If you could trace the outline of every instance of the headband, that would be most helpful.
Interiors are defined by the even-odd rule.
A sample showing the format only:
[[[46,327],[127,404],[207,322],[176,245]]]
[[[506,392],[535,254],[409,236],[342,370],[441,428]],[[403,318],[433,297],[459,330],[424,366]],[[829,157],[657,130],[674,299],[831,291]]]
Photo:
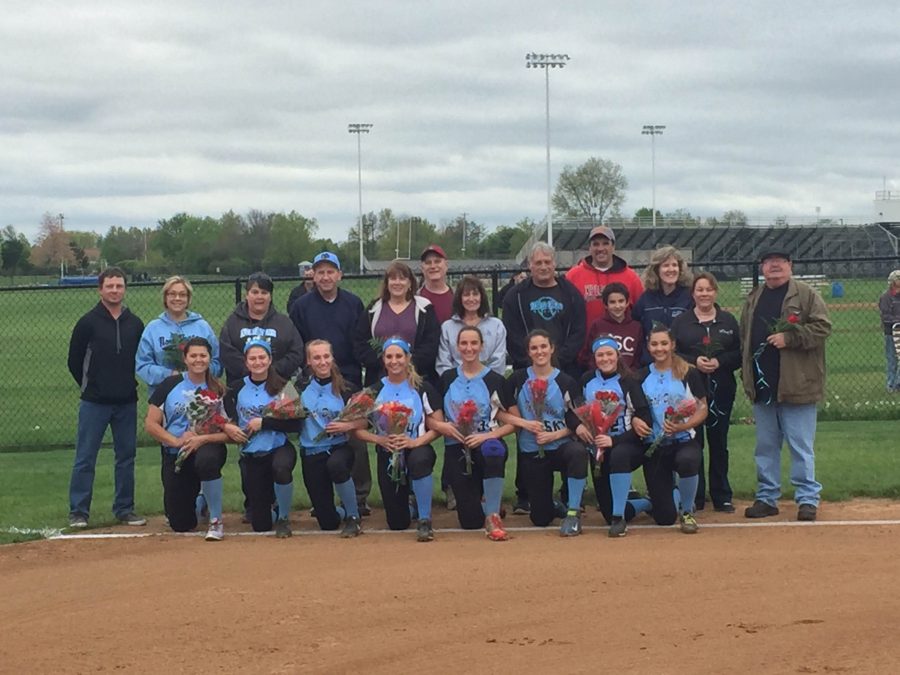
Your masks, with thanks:
[[[618,352],[620,349],[618,342],[614,338],[607,336],[601,336],[594,341],[592,345],[592,352],[596,352],[599,348],[604,347],[610,347],[614,349]]]
[[[272,354],[272,348],[270,343],[261,339],[255,338],[250,340],[245,343],[243,351],[244,355],[248,352],[250,348],[259,347],[263,349],[271,356]]]
[[[397,346],[400,348],[408,355],[411,353],[410,344],[401,338],[397,337],[391,337],[384,342],[383,349],[384,350],[391,346]]]

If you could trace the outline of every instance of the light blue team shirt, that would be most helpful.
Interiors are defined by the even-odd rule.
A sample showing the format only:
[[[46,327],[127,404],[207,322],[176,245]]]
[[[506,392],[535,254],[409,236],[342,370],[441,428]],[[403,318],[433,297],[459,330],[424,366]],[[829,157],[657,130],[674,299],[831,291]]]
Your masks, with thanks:
[[[251,419],[255,417],[262,417],[263,410],[276,397],[267,393],[265,386],[265,381],[258,384],[254,383],[249,376],[244,376],[244,384],[238,393],[236,405],[239,426],[244,429]],[[243,454],[257,454],[270,452],[276,448],[285,445],[287,438],[286,434],[279,431],[262,429],[250,437],[240,450]]]
[[[622,389],[619,373],[616,373],[606,379],[600,371],[596,369],[595,376],[584,386],[584,395],[587,402],[593,401],[597,392],[604,391],[615,393],[623,404],[620,412],[615,422],[606,434],[612,437],[619,436],[631,428],[630,421],[633,409],[629,415],[627,409],[630,404]]]
[[[566,427],[565,414],[567,406],[571,401],[568,393],[561,390],[557,382],[557,377],[561,372],[554,368],[547,380],[547,389],[543,414],[541,418],[545,431],[551,432],[561,430]],[[530,388],[528,382],[537,378],[532,368],[528,367],[526,380],[520,388],[516,397],[516,402],[523,419],[535,420]],[[538,446],[535,434],[526,430],[519,430],[518,443],[519,450],[525,453],[538,453]],[[543,445],[544,451],[551,451],[556,449],[568,440],[564,438]]]
[[[648,373],[642,383],[642,387],[652,411],[653,423],[651,436],[646,441],[655,441],[663,435],[662,428],[665,417],[665,411],[668,406],[676,407],[681,400],[687,398],[694,398],[706,396],[704,391],[693,392],[689,383],[690,373],[684,382],[674,377],[671,370],[659,371],[653,363],[648,366]],[[689,440],[695,436],[695,429],[685,430],[670,436],[671,442],[681,442]]]
[[[327,435],[319,440],[313,440],[323,432],[325,427],[339,415],[345,404],[343,397],[334,393],[332,381],[322,382],[312,377],[301,393],[301,401],[308,414],[303,422],[299,438],[299,442],[307,455],[312,455],[330,451],[335,446],[347,443],[349,435],[343,434]]]
[[[425,397],[414,389],[406,380],[398,384],[391,383],[387,377],[382,377],[381,382],[381,388],[376,397],[376,409],[380,404],[390,401],[398,401],[412,410],[405,432],[410,438],[417,438],[426,433],[425,416],[433,412],[432,408]],[[386,433],[386,430],[378,428],[379,433]],[[376,412],[376,422],[378,417]]]
[[[446,419],[456,425],[459,406],[467,400],[471,400],[475,402],[478,408],[478,414],[474,428],[473,433],[486,433],[498,427],[496,416],[501,406],[499,392],[490,388],[485,380],[493,372],[489,367],[484,367],[481,372],[470,379],[465,376],[462,371],[462,365],[455,368],[456,378],[451,382],[444,395],[443,400],[444,414]],[[448,437],[445,441],[445,445],[459,445],[458,441]]]

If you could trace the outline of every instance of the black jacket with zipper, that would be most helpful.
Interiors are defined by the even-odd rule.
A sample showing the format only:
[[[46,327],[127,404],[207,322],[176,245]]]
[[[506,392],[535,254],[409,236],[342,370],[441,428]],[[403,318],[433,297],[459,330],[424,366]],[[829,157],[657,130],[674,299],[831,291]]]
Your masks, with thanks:
[[[94,308],[81,317],[74,327],[70,341],[68,357],[68,369],[81,390],[81,400],[104,404],[119,404],[137,402],[137,382],[135,378],[135,357],[144,328],[143,322],[124,305],[118,318],[114,318],[102,303],[98,302]]]

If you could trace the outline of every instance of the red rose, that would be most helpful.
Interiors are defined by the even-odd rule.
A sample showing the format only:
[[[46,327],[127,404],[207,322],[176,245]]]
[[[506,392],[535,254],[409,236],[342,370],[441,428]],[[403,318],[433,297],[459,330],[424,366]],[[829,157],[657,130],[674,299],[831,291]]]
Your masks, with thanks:
[[[798,315],[794,314],[792,314],[787,317],[787,321],[792,324],[798,324],[800,320]]]
[[[709,336],[707,335],[702,338],[702,339],[701,343],[705,346],[706,346],[710,345],[711,341]]]

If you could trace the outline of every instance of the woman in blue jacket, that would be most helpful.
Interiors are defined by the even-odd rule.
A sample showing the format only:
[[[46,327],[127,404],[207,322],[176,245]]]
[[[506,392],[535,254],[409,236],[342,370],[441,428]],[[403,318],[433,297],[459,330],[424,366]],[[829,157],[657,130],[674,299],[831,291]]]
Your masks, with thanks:
[[[307,363],[312,375],[299,381],[297,387],[307,416],[299,423],[301,463],[304,481],[319,525],[322,530],[335,530],[343,523],[341,536],[347,538],[356,536],[362,532],[354,482],[351,475],[354,462],[354,451],[348,444],[350,433],[367,425],[366,419],[350,422],[336,420],[356,386],[345,381],[333,357],[331,344],[324,340],[313,340],[306,344]],[[336,507],[334,501],[335,490],[343,506]]]
[[[162,295],[164,311],[155,319],[149,322],[145,328],[140,341],[135,359],[136,373],[148,386],[150,392],[167,378],[184,370],[181,348],[189,338],[197,336],[205,338],[211,347],[210,371],[215,378],[221,376],[222,368],[219,358],[219,342],[211,327],[200,314],[189,310],[193,294],[192,286],[188,280],[180,276],[172,276],[167,279],[162,288]]]

